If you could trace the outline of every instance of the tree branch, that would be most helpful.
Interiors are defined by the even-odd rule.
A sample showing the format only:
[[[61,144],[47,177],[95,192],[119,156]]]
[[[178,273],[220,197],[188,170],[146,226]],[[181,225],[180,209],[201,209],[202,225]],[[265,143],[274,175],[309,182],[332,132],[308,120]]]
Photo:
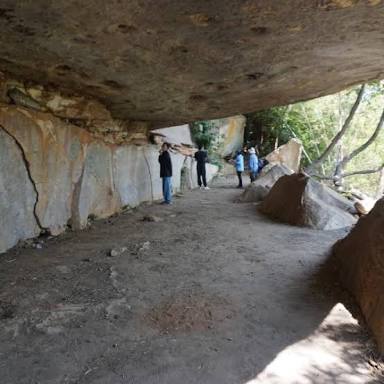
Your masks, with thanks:
[[[356,149],[350,154],[345,156],[338,165],[337,165],[335,174],[341,174],[341,171],[345,168],[346,164],[363,151],[375,141],[379,134],[384,124],[384,107],[379,121],[373,133],[369,139],[359,147]]]
[[[315,174],[312,175],[312,176],[321,180],[333,180],[333,181],[347,177],[358,175],[371,174],[375,173],[380,172],[384,169],[384,162],[382,165],[377,168],[373,169],[362,170],[339,174],[341,175],[326,176]]]
[[[365,91],[365,83],[360,88],[359,92],[354,104],[351,109],[348,116],[344,122],[342,127],[332,140],[321,156],[312,163],[307,169],[309,173],[316,167],[323,163],[333,149],[338,143],[344,135],[348,129],[355,114],[360,104]]]
[[[312,174],[311,176],[317,178],[321,180],[334,180],[334,176],[325,176],[316,174]]]
[[[383,170],[384,168],[384,164],[381,165],[381,166],[375,169],[363,170],[346,173],[343,173],[341,176],[342,178],[356,175],[371,174],[379,172]]]

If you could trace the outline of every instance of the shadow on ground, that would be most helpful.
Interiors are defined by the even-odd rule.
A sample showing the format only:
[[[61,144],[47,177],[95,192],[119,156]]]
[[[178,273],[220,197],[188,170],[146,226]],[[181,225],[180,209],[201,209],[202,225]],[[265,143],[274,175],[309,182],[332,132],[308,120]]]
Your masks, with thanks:
[[[312,383],[379,383],[373,373],[369,336],[340,302],[350,305],[343,291],[335,284],[336,276],[332,266],[325,264],[330,246],[346,232],[321,232],[272,223],[258,214],[253,204],[234,204],[233,200],[239,192],[230,188],[227,182],[207,192],[192,190],[170,207],[155,205],[143,206],[111,219],[96,221],[89,230],[67,234],[44,242],[43,249],[19,248],[0,256],[0,371],[4,384],[100,383],[105,384],[132,383]],[[109,249],[123,247],[127,250],[118,256],[109,257]],[[158,216],[161,221],[141,221],[148,214]]]

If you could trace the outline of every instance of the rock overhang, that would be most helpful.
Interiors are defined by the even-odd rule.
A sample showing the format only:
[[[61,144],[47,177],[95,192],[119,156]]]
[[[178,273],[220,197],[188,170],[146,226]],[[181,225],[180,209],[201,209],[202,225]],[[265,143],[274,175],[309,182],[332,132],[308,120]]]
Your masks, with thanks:
[[[186,0],[181,3],[175,0],[139,1],[89,0],[80,6],[78,2],[59,0],[49,4],[44,0],[24,1],[2,0],[0,7],[0,69],[17,78],[69,93],[82,95],[97,99],[107,106],[115,118],[126,120],[150,121],[155,125],[166,125],[247,112],[331,93],[357,83],[384,77],[384,30],[382,26],[384,5],[382,0],[294,0],[285,2],[265,0]]]

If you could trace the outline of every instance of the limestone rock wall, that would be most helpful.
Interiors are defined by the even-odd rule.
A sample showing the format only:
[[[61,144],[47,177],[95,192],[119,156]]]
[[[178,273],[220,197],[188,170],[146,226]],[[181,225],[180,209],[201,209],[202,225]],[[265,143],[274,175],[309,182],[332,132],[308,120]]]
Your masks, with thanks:
[[[1,209],[0,220],[0,253],[16,243],[20,238],[28,238],[36,236],[40,231],[34,216],[34,206],[36,199],[36,194],[25,167],[21,152],[14,140],[5,132],[0,129],[0,205]]]
[[[162,195],[161,180],[159,176],[158,153],[158,145],[114,145],[99,139],[86,130],[67,123],[51,114],[3,104],[0,109],[0,253],[13,246],[19,241],[36,236],[44,229],[55,235],[64,231],[68,225],[76,229],[86,227],[89,216],[107,217],[117,212],[124,206],[135,206],[144,201],[160,199]],[[175,151],[172,155],[174,173],[173,182],[174,191],[180,190],[181,176],[181,168],[186,166],[190,168],[194,166],[192,160]],[[175,133],[187,136],[188,126],[174,127]],[[192,186],[196,186],[196,181],[192,179]]]
[[[241,115],[237,115],[235,116],[219,120],[217,124],[218,128],[218,150],[223,157],[231,154],[237,150],[241,149],[243,145],[244,141],[244,132],[246,121],[245,116]]]

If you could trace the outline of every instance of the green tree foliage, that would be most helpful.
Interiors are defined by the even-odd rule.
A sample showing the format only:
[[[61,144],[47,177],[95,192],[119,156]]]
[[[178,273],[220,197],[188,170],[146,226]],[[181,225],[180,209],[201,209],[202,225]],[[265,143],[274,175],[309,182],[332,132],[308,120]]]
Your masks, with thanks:
[[[220,145],[220,139],[218,136],[218,128],[221,124],[221,120],[206,120],[202,121],[197,121],[190,124],[192,138],[196,145],[204,147],[207,151],[210,162],[222,168],[223,164],[223,160],[218,152]]]
[[[212,120],[206,120],[204,121],[198,121],[194,122],[190,125],[192,137],[195,143],[202,146],[207,150],[208,150],[214,145],[216,138],[215,122]]]
[[[357,86],[336,94],[319,98],[282,107],[277,107],[247,115],[247,140],[253,145],[258,144],[262,154],[266,154],[273,150],[277,141],[280,146],[291,138],[296,137],[302,141],[306,154],[302,160],[302,167],[306,166],[321,155],[340,129],[356,99],[360,87]],[[332,151],[318,171],[324,175],[330,175],[334,171],[337,161],[355,149],[369,139],[376,127],[384,106],[384,86],[382,82],[376,82],[367,85],[364,96],[348,130],[340,142]],[[384,162],[384,132],[381,132],[374,143],[348,163],[346,171],[352,172],[364,169],[373,169],[378,167]],[[347,185],[374,195],[379,182],[379,173],[365,175],[357,175],[346,179]]]

